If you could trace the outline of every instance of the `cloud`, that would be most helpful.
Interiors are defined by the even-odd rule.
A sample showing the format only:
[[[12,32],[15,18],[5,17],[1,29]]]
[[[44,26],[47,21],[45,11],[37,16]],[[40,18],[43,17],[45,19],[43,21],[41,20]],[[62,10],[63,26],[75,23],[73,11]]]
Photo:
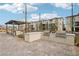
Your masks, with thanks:
[[[65,9],[71,9],[71,3],[53,3],[55,4],[50,4],[56,7],[59,7]]]
[[[43,3],[29,3],[27,4],[34,5],[41,5]]]
[[[47,14],[44,14],[40,17],[44,19],[49,19],[57,17],[59,17],[57,13],[45,13]]]
[[[24,4],[22,3],[15,3],[13,4],[8,4],[0,5],[0,10],[6,10],[14,13],[17,12],[23,12],[24,8]],[[27,5],[27,12],[32,12],[37,10],[39,8],[28,4]]]
[[[77,3],[75,4],[79,6],[79,3]]]
[[[7,11],[12,11],[13,12],[15,9],[13,5],[12,6],[10,4],[5,4],[0,6],[0,10],[7,10]],[[12,10],[13,10],[13,11]]]
[[[45,19],[45,20],[57,17],[61,17],[56,13],[43,13],[45,14],[41,14],[40,17],[41,21],[43,19]],[[31,21],[38,21],[39,19],[39,15],[37,14],[31,14],[31,19],[28,20]]]
[[[38,7],[33,6],[31,5],[27,5],[27,10],[28,12],[32,12],[38,10]]]

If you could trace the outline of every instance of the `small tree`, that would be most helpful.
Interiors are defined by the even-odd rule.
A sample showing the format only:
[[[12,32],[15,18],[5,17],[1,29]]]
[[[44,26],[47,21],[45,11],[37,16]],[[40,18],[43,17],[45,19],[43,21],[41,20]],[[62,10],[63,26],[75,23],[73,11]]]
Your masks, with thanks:
[[[56,32],[58,28],[57,28],[56,24],[53,23],[49,25],[50,29],[50,32]]]

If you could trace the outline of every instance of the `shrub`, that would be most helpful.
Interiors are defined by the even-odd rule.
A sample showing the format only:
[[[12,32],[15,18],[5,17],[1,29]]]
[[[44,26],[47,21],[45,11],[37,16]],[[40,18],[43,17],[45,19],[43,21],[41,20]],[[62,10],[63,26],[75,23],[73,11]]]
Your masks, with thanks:
[[[75,45],[78,46],[79,46],[79,34],[76,34],[75,37]]]
[[[20,38],[24,38],[24,36],[25,35],[21,34],[17,36]]]

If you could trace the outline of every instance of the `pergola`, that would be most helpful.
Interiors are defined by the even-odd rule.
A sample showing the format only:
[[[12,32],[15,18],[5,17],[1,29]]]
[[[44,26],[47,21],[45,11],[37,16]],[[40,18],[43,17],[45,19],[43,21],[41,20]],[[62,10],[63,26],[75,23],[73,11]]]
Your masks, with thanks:
[[[19,25],[25,24],[26,22],[13,20],[11,20],[5,23],[6,25],[6,31],[8,34],[8,24],[12,25],[12,30],[13,34],[15,30],[14,27],[15,29],[14,25],[18,25],[18,31],[19,29]],[[27,24],[28,24],[28,23],[27,22]],[[24,31],[25,31],[25,30],[24,29]]]
[[[13,20],[11,20],[5,23],[6,24],[15,24],[16,25],[25,24],[25,22]]]

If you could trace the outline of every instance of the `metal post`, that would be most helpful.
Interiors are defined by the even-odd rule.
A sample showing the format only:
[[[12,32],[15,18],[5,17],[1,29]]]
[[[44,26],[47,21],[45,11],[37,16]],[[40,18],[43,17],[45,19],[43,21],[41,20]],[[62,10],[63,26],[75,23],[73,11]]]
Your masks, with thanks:
[[[39,19],[38,30],[39,31],[41,29],[39,29],[41,17],[39,12]]]
[[[14,27],[14,23],[13,21],[13,26],[12,35],[14,36],[15,31],[14,33],[15,30]]]
[[[6,33],[8,33],[8,25],[6,23]]]
[[[73,32],[73,3],[71,3],[72,9],[71,8],[72,18],[72,34]]]
[[[19,30],[19,24],[18,26],[18,32]]]
[[[41,19],[41,14],[39,12],[39,22]]]
[[[24,3],[25,8],[24,12],[25,16],[25,33],[27,29],[27,3]]]

